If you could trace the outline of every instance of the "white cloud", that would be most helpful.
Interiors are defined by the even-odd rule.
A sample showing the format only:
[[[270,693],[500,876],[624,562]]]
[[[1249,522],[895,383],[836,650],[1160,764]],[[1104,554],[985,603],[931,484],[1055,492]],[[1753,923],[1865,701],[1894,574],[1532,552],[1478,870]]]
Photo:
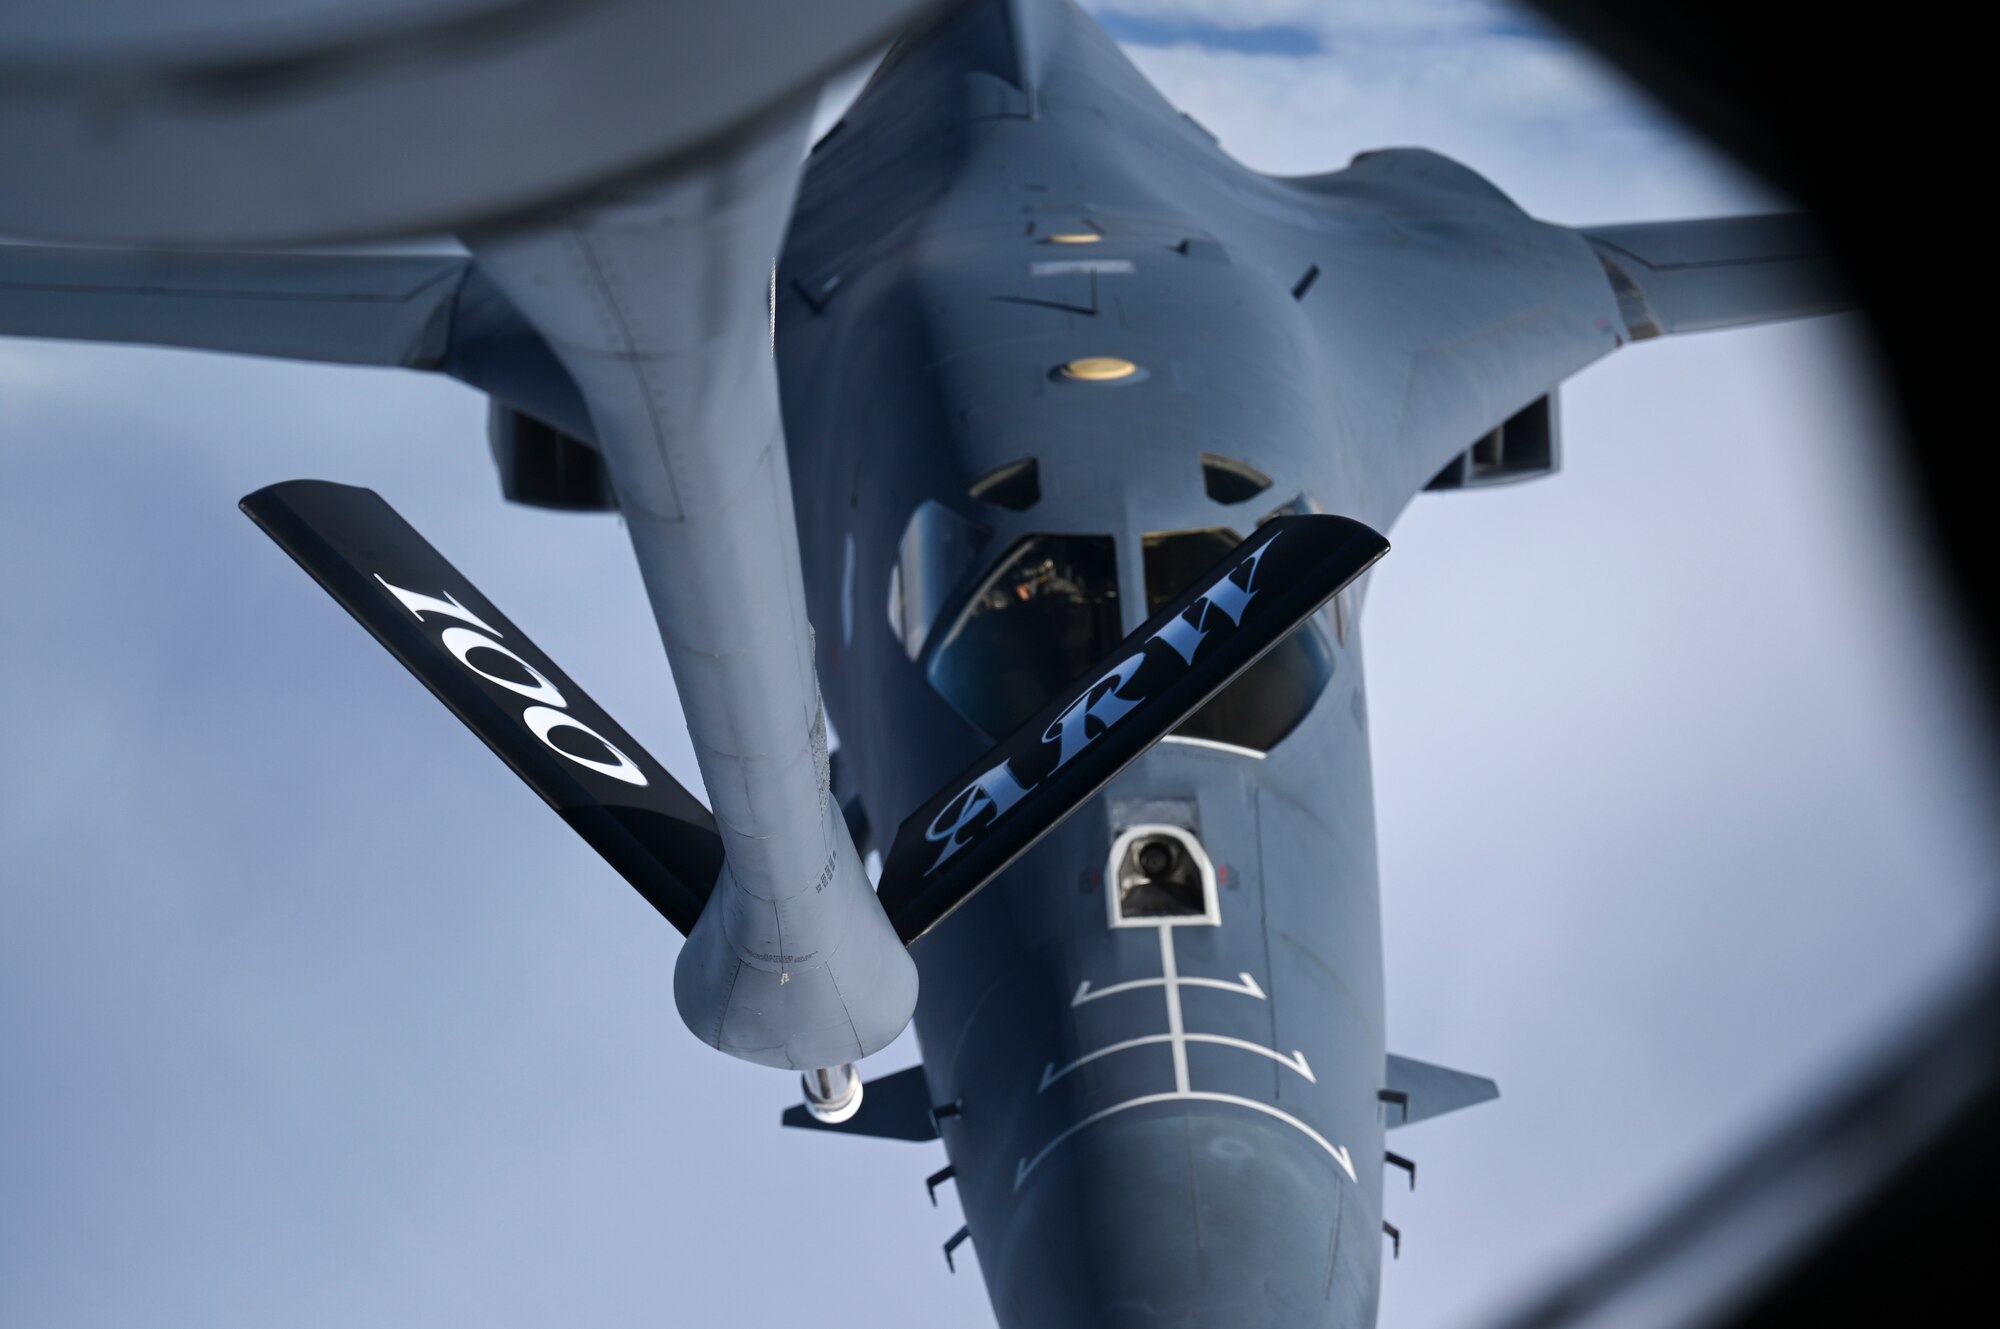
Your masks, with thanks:
[[[1327,18],[1327,6],[1314,0],[1242,0],[1238,3],[1214,3],[1210,0],[1095,0],[1086,6],[1096,14],[1126,15],[1154,19],[1204,22],[1229,29],[1241,29],[1280,24],[1317,27]]]
[[[1087,7],[1099,14],[1123,14],[1155,19],[1205,23],[1232,30],[1275,25],[1300,26],[1327,34],[1461,32],[1476,32],[1503,23],[1520,23],[1519,11],[1484,0],[1403,0],[1399,3],[1334,4],[1324,0],[1091,0]]]
[[[1128,51],[1137,65],[1180,107],[1196,117],[1246,164],[1274,174],[1305,174],[1337,169],[1359,151],[1386,146],[1424,145],[1464,161],[1536,214],[1574,223],[1768,209],[1779,205],[1775,196],[1694,141],[1593,56],[1565,43],[1509,33],[1495,36],[1469,20],[1388,28],[1359,20],[1387,6],[1342,6],[1349,23],[1322,53],[1299,58],[1211,51],[1190,44]],[[1440,5],[1450,15],[1491,6]]]

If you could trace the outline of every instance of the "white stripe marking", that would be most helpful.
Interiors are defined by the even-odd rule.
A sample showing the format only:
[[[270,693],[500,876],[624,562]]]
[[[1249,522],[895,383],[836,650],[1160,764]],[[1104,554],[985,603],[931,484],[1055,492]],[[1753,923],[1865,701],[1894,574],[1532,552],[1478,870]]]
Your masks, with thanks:
[[[1272,1048],[1228,1036],[1209,1034],[1194,1033],[1184,1035],[1185,1041],[1205,1043],[1231,1047],[1256,1053],[1269,1058],[1297,1072],[1309,1082],[1317,1084],[1316,1078],[1305,1058],[1302,1051],[1296,1050],[1288,1057]]]
[[[1053,1063],[1047,1063],[1037,1092],[1044,1091],[1053,1083],[1083,1065],[1107,1055],[1141,1046],[1154,1045],[1171,1041],[1171,1034],[1160,1034],[1139,1037],[1108,1045],[1089,1052],[1058,1069]]]
[[[1173,928],[1166,926],[1159,928],[1164,989],[1166,998],[1168,1029],[1173,1058],[1176,1091],[1186,1093],[1191,1087],[1184,1035],[1184,1029],[1178,984],[1178,977]]]
[[[1096,260],[1060,260],[1031,262],[1031,276],[1038,277],[1083,273],[1088,274],[1130,274],[1136,270],[1132,260],[1118,259],[1100,259]]]
[[[1149,978],[1123,982],[1101,989],[1094,989],[1088,980],[1081,981],[1072,1001],[1072,1008],[1094,1000],[1130,991],[1164,985],[1164,978]],[[1265,1000],[1266,995],[1250,973],[1242,972],[1237,982],[1207,978],[1180,978],[1178,982],[1181,987],[1200,987],[1216,989]]]
[[[1316,1083],[1316,1078],[1302,1052],[1295,1050],[1289,1057],[1269,1047],[1228,1036],[1199,1033],[1187,1033],[1182,1035],[1184,1042],[1196,1042],[1231,1047],[1261,1055],[1294,1070],[1310,1082]],[[1171,1034],[1138,1037],[1096,1049],[1059,1068],[1052,1063],[1046,1064],[1038,1092],[1044,1091],[1052,1084],[1088,1062],[1116,1052],[1171,1041]]]
[[[1031,1159],[1023,1158],[1018,1162],[1014,1188],[1017,1192],[1028,1175],[1056,1148],[1082,1129],[1123,1111],[1151,1104],[1178,1101],[1214,1102],[1246,1108],[1273,1117],[1300,1131],[1326,1151],[1353,1183],[1358,1181],[1348,1150],[1343,1146],[1335,1146],[1307,1124],[1274,1106],[1238,1096],[1200,1091],[1187,1091],[1143,1096],[1107,1107],[1080,1120],[1062,1132]]]
[[[1176,734],[1169,734],[1162,739],[1162,743],[1175,743],[1262,760],[1267,759],[1268,753],[1259,750],[1221,741]]]

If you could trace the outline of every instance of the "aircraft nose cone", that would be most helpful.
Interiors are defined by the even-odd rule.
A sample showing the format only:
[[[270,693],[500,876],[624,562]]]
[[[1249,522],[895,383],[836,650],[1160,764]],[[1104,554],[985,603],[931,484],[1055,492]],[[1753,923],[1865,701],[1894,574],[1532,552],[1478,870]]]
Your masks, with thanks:
[[[1139,1109],[1086,1127],[1035,1165],[1023,1180],[1008,1229],[998,1242],[979,1242],[1000,1323],[1012,1329],[1359,1329],[1372,1324],[1380,1257],[1375,1234],[1359,1234],[1369,1207],[1324,1150],[1294,1130],[1241,1111],[1175,1107]]]

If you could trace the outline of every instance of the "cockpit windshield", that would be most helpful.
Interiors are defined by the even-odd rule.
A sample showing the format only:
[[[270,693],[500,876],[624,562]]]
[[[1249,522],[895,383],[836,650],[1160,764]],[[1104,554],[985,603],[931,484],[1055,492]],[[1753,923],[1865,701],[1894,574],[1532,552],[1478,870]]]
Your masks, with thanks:
[[[1309,622],[1267,653],[1175,731],[1178,736],[1263,751],[1273,748],[1305,717],[1333,672],[1330,650],[1316,628]],[[1220,528],[1152,534],[1144,538],[1145,576],[1149,615],[1159,611],[1242,541],[1234,532]]]
[[[1114,539],[1107,536],[1031,535],[1011,546],[960,610],[927,668],[931,683],[959,713],[994,740],[1004,737],[1111,651],[1122,637]],[[1267,654],[1175,731],[1177,736],[1263,752],[1276,745],[1305,717],[1334,671],[1330,650],[1315,626],[1308,624]],[[1164,607],[1241,542],[1234,531],[1216,528],[1150,534],[1142,542],[1148,615]]]
[[[960,612],[928,668],[930,683],[967,719],[996,741],[1023,723],[1058,692],[1109,652],[1122,639],[1114,541],[1106,536],[1032,535],[1020,540],[1003,557]]]

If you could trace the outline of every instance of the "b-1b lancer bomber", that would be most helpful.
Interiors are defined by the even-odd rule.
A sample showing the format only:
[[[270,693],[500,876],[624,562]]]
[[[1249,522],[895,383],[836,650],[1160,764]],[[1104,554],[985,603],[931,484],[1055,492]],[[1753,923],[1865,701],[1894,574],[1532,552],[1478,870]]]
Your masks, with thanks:
[[[686,935],[673,975],[681,1019],[720,1052],[803,1077],[793,1127],[942,1142],[973,1246],[999,1322],[1014,1329],[1372,1325],[1384,1253],[1390,1131],[1495,1096],[1491,1081],[1388,1051],[1361,633],[1367,576],[1399,511],[1420,491],[1518,483],[1558,469],[1561,382],[1629,342],[1831,311],[1844,301],[1805,222],[1778,216],[1572,229],[1531,218],[1473,169],[1421,148],[1374,150],[1325,175],[1277,179],[1246,169],[1165,101],[1071,0],[664,6],[468,4],[377,32],[362,15],[317,64],[171,49],[139,74],[80,61],[0,84],[0,231],[92,246],[0,248],[0,334],[151,343],[446,372],[491,397],[491,447],[509,500],[624,514],[710,800],[704,807],[376,494],[320,481],[282,481],[243,499],[245,511]],[[808,147],[813,94],[829,71],[887,40],[888,53],[839,123]],[[418,235],[446,226],[464,253],[300,252],[307,245]],[[864,1083],[855,1065],[915,1023],[923,1064]],[[474,118],[416,114],[488,98],[502,161]],[[398,119],[423,128],[346,147],[363,128]],[[567,88],[521,119],[519,88]],[[634,51],[680,72],[649,80]]]

